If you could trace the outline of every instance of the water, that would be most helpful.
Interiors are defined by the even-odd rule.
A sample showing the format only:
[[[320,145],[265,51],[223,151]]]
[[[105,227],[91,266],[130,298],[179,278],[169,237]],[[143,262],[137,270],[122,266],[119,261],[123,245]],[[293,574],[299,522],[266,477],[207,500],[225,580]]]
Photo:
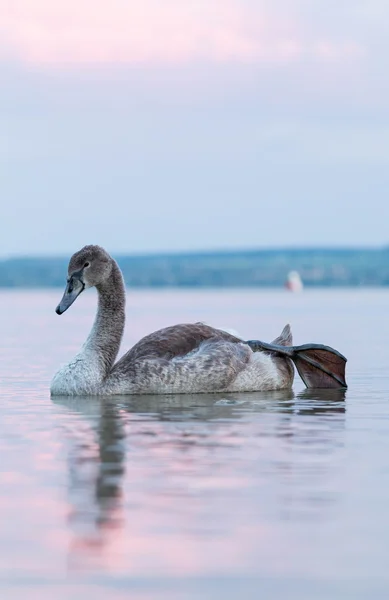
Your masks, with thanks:
[[[389,523],[389,348],[388,291],[307,291],[300,295],[269,291],[205,291],[130,292],[124,348],[150,331],[172,323],[201,320],[222,327],[232,327],[248,338],[274,339],[287,321],[292,324],[295,343],[318,342],[331,344],[348,356],[348,392],[308,392],[297,377],[293,391],[249,394],[50,400],[49,383],[52,373],[78,349],[92,324],[96,298],[92,292],[84,294],[66,314],[59,317],[53,312],[62,291],[0,293],[0,376],[1,398],[0,439],[0,589],[3,599],[82,599],[91,594],[95,600],[147,599],[260,598],[387,598],[389,590],[388,555]]]

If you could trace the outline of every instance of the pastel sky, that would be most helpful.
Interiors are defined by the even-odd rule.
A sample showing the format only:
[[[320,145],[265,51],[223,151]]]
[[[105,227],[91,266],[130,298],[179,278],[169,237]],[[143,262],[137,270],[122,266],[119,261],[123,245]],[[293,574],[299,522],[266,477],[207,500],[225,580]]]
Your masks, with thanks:
[[[389,117],[389,40],[387,33],[389,6],[386,0],[145,0],[58,0],[0,0],[0,199],[0,254],[69,254],[87,243],[99,243],[113,252],[139,252],[239,247],[386,244],[389,240]]]

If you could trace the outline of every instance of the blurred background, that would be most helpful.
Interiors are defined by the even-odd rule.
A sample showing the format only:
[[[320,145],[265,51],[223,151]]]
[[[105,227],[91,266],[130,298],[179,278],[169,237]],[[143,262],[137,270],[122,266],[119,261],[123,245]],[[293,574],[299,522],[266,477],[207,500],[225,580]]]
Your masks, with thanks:
[[[129,285],[282,285],[290,269],[297,269],[308,285],[388,285],[389,279],[387,241],[389,163],[389,88],[387,82],[389,43],[386,29],[389,7],[385,0],[344,0],[341,4],[332,0],[116,0],[110,2],[83,0],[51,3],[47,0],[2,0],[1,5],[0,186],[0,285],[45,285],[58,285],[69,255],[87,243],[99,243],[119,259]],[[26,263],[26,257],[40,259]]]

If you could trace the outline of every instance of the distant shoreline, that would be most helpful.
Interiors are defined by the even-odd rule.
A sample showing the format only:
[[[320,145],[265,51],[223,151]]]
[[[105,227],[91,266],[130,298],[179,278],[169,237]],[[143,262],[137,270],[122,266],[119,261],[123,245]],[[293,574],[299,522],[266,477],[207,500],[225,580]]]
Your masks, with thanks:
[[[298,272],[306,288],[323,287],[389,287],[389,248],[284,248],[232,251],[212,251],[133,255],[115,255],[122,270],[128,288],[202,288],[278,288],[284,286],[288,273],[293,270]],[[62,287],[65,279],[69,257],[13,257],[0,260],[0,288],[46,288]]]

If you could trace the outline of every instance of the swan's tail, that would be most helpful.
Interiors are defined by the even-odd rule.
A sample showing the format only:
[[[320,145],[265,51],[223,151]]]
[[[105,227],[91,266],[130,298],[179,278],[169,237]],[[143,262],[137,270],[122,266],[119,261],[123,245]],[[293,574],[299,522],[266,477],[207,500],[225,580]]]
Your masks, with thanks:
[[[283,346],[292,346],[293,344],[293,338],[291,328],[289,324],[287,324],[284,328],[281,333],[277,338],[273,340],[272,345]]]
[[[299,346],[292,346],[292,335],[289,324],[284,329],[279,337],[275,339],[273,343],[269,344],[260,341],[254,340],[246,342],[254,352],[261,351],[271,353],[289,358],[294,362],[299,374],[307,388],[346,388],[345,369],[347,359],[335,349],[321,344],[307,344]]]

